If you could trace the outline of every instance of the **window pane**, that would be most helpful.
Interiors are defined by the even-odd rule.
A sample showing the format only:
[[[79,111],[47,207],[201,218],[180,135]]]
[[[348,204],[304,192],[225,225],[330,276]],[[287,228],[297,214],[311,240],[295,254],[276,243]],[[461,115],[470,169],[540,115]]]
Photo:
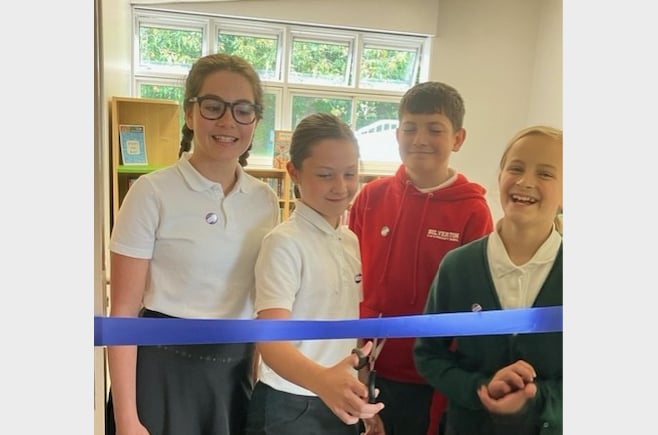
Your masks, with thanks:
[[[202,46],[203,34],[201,30],[171,29],[148,26],[141,24],[139,30],[139,52],[140,66],[172,66],[189,68],[202,54]]]
[[[177,101],[180,107],[179,114],[179,120],[180,128],[182,129],[184,122],[183,100],[184,96],[184,89],[182,86],[155,84],[151,84],[139,83],[139,96],[145,98],[150,98],[167,99]]]
[[[322,97],[300,96],[293,96],[292,101],[292,125],[293,130],[301,120],[306,116],[316,112],[325,112],[334,114],[349,124],[351,124],[351,118],[352,99]]]
[[[398,117],[398,102],[360,100],[357,104],[356,136],[359,143],[361,159],[364,161],[375,161],[400,162],[397,140],[396,142],[395,129],[399,126]]]
[[[385,101],[357,100],[356,128],[359,129],[381,119],[393,119],[397,124],[399,102]]]
[[[365,47],[361,63],[361,72],[359,86],[363,88],[371,88],[402,91],[407,89],[415,83],[415,69],[417,54],[415,50],[411,50]]]
[[[278,80],[280,76],[277,70],[277,59],[278,39],[275,37],[266,37],[246,36],[224,33],[220,33],[218,37],[218,51],[238,55],[244,58],[252,64],[259,74],[262,80]]]
[[[266,92],[264,95],[264,106],[263,119],[260,120],[254,133],[253,146],[248,160],[249,164],[261,163],[263,160],[267,166],[272,164],[273,156],[273,152],[275,121],[275,109],[277,106],[275,94]]]
[[[183,87],[170,85],[150,84],[140,84],[140,96],[146,98],[153,98],[168,99],[176,101],[182,105],[184,91]]]
[[[349,43],[335,43],[312,41],[297,39],[293,40],[293,49],[291,57],[290,74],[289,80],[293,82],[335,85],[349,85],[349,79],[348,56],[350,50]]]

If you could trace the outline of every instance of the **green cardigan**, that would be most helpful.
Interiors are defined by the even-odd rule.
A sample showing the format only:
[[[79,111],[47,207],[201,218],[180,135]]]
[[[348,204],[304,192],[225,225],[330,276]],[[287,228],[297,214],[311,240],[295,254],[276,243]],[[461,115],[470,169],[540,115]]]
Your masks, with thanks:
[[[418,338],[415,343],[414,358],[418,371],[427,381],[448,397],[447,422],[459,434],[475,435],[482,434],[562,434],[562,333],[545,333],[456,337],[456,351],[450,350],[453,337],[432,337]],[[488,240],[486,236],[449,252],[442,261],[430,289],[424,313],[471,312],[473,304],[479,304],[483,310],[498,310],[502,308],[492,280],[486,253]],[[489,413],[479,400],[476,392],[479,386],[488,383],[489,379],[501,368],[520,359],[525,360],[535,368],[538,393],[521,413],[511,416],[496,415]],[[562,245],[556,259],[537,297],[533,306],[561,306],[563,302],[562,295]]]

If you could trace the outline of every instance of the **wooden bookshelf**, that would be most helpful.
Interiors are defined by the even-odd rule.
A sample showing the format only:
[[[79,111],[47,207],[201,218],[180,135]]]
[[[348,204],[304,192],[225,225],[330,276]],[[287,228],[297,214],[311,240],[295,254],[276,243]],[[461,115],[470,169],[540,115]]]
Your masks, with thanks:
[[[244,168],[247,173],[268,183],[278,195],[282,221],[288,218],[294,206],[294,197],[292,193],[292,183],[290,177],[285,169],[272,168],[250,167],[248,166]]]
[[[111,222],[114,223],[120,205],[129,187],[130,182],[141,175],[171,164],[177,160],[180,141],[179,104],[172,100],[139,98],[133,97],[114,97],[110,99],[110,122],[111,136],[110,141],[111,183]],[[119,131],[119,127],[123,124],[144,125],[146,152],[148,165],[123,165],[121,160]]]

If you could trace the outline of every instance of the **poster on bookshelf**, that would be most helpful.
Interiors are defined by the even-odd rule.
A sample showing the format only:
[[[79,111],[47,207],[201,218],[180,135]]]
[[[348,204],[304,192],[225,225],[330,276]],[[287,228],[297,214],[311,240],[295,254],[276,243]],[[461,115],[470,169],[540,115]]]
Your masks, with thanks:
[[[119,127],[119,131],[121,155],[123,165],[147,165],[148,163],[146,149],[144,129],[144,125],[135,125],[121,124]]]
[[[290,158],[289,149],[290,151],[290,144],[292,135],[292,131],[286,130],[275,130],[274,143],[274,150],[273,167],[279,169],[286,169],[286,165]]]

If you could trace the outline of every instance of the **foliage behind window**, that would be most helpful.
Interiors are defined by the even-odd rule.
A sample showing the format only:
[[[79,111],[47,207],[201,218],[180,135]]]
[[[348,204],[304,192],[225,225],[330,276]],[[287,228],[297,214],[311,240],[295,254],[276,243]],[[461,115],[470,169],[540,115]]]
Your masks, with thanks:
[[[429,63],[422,61],[427,37],[305,25],[267,22],[185,13],[174,13],[134,6],[135,37],[133,78],[137,95],[152,98],[165,98],[182,102],[184,80],[193,62],[206,53],[223,52],[240,55],[249,61],[260,75],[265,91],[264,117],[256,128],[249,163],[271,167],[274,133],[275,129],[292,130],[305,115],[319,111],[334,113],[353,127],[362,145],[361,155],[364,161],[375,160],[393,169],[400,163],[394,132],[397,125],[397,108],[401,95],[428,73],[420,67]],[[184,118],[181,109],[181,127]]]
[[[191,30],[179,30],[153,27],[144,25],[139,27],[139,53],[140,65],[147,66],[155,65],[164,66],[179,66],[189,68],[197,58],[201,56],[202,52],[202,32]]]
[[[250,62],[258,72],[262,80],[275,79],[276,75],[277,48],[278,42],[276,38],[268,38],[252,36],[246,36],[220,33],[218,39],[218,45],[217,52],[225,52],[241,56]]]

